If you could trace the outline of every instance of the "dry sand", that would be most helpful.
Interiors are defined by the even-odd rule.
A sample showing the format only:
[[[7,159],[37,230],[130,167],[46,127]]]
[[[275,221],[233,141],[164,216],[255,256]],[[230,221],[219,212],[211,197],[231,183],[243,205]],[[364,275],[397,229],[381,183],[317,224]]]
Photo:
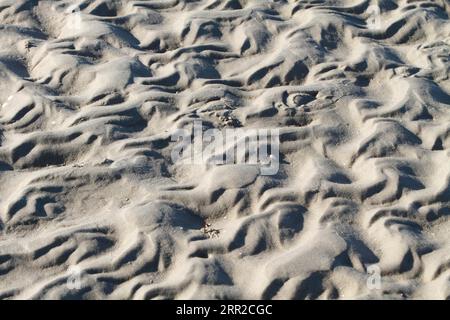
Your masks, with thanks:
[[[191,299],[375,299],[445,299],[450,297],[450,30],[448,1],[386,0],[310,0],[306,1],[194,0],[94,0],[72,1],[0,0],[0,298],[25,299]],[[276,175],[262,175],[253,164],[191,165],[172,162],[173,132],[188,125],[197,119],[210,128],[239,128],[280,129],[280,168]]]

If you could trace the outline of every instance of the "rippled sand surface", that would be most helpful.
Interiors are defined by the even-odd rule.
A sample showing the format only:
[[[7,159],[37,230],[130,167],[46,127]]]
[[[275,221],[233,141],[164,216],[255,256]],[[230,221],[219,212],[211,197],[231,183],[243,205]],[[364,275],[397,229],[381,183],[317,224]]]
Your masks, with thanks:
[[[391,299],[450,298],[450,5],[448,1],[334,0],[287,1],[239,0],[148,0],[92,0],[74,1],[0,0],[0,298],[67,299]],[[239,163],[222,165],[190,165],[172,161],[173,135],[179,128],[187,128],[199,120],[206,129],[279,129],[279,171],[273,175],[262,175],[257,166]]]

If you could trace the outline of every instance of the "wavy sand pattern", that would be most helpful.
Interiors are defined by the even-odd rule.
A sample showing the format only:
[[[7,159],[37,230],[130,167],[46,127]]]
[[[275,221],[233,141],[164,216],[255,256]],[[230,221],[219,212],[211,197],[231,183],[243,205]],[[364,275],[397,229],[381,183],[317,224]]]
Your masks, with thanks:
[[[0,0],[0,276],[0,298],[167,299],[253,299],[450,298],[450,3],[446,0],[341,0],[274,1],[252,0],[92,0],[72,1]],[[193,166],[173,164],[171,134],[178,128],[186,127],[196,119],[211,128],[280,128],[280,171],[275,175],[261,175],[253,165]],[[373,264],[381,272],[381,288],[367,286]],[[75,288],[68,286],[74,266],[82,271],[81,284]]]

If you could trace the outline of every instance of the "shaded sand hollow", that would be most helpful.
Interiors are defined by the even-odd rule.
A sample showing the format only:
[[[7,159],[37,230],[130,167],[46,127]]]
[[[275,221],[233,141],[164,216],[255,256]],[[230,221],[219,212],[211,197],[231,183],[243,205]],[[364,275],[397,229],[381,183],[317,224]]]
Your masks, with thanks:
[[[88,0],[74,1],[0,0],[0,299],[371,299],[445,299],[450,297],[450,82],[450,6],[448,0],[307,0],[303,1],[225,0]],[[219,164],[178,162],[173,160],[174,132],[191,127],[196,120],[206,129],[279,129],[279,168],[275,174],[262,175],[258,164],[240,163]]]

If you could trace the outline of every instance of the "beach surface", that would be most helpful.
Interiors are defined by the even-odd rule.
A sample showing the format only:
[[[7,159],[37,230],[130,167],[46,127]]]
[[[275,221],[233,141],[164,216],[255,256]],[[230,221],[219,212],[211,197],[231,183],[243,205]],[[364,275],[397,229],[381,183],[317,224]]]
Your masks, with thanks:
[[[0,0],[0,299],[450,299],[450,3],[446,0],[335,0],[275,1],[253,0],[94,0],[72,1]],[[257,136],[256,151],[270,151],[265,158],[252,163],[250,151],[232,139],[230,146],[237,149],[235,157],[221,163],[216,159],[227,154],[225,148],[198,158],[197,140],[208,138],[207,131],[220,138],[230,131],[238,137]],[[178,159],[180,140],[187,131],[189,153]]]

